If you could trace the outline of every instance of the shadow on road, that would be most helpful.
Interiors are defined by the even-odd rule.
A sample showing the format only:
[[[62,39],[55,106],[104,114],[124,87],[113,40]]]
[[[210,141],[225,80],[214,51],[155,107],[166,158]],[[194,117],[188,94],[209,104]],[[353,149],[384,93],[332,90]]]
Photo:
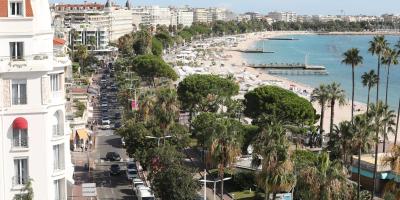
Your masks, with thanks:
[[[107,139],[105,142],[109,145],[110,145],[115,148],[122,148],[121,139],[119,138],[113,138],[111,139]]]

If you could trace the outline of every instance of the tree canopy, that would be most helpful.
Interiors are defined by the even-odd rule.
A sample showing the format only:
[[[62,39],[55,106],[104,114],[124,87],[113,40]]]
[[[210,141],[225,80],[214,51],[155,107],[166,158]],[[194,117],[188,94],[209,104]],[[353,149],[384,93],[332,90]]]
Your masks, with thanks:
[[[244,100],[245,107],[244,114],[249,117],[256,119],[263,115],[268,118],[280,121],[291,124],[314,124],[316,118],[315,111],[311,103],[305,99],[290,91],[281,88],[276,86],[263,86],[256,89],[245,94],[245,102]]]
[[[212,111],[214,112],[218,110],[220,105],[225,101],[223,100],[238,94],[239,86],[232,80],[215,75],[206,75],[194,74],[186,77],[183,81],[179,83],[178,88],[178,97],[182,105],[183,109],[194,111]]]
[[[172,80],[177,80],[178,76],[171,66],[166,63],[163,59],[157,56],[151,55],[142,55],[135,57],[132,62],[133,67],[134,71],[138,73],[139,76],[149,78],[155,85],[154,80],[156,78],[168,78]]]

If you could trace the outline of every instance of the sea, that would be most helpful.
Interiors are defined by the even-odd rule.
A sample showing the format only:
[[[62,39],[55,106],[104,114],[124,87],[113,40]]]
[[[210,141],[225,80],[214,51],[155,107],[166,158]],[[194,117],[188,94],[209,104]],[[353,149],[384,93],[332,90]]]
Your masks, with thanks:
[[[322,65],[326,67],[329,75],[280,75],[288,79],[314,87],[318,87],[321,84],[328,84],[334,82],[340,83],[342,88],[346,91],[347,97],[351,99],[352,78],[351,73],[351,66],[340,63],[343,59],[343,53],[351,48],[359,48],[360,54],[364,59],[363,63],[355,68],[355,101],[367,103],[367,88],[362,86],[361,77],[363,73],[373,69],[377,72],[377,57],[368,52],[369,44],[373,37],[369,35],[292,35],[283,37],[288,38],[293,38],[299,40],[265,40],[257,41],[252,48],[264,48],[264,51],[272,51],[275,53],[252,53],[244,54],[243,58],[250,64],[287,63],[306,63],[310,65]],[[400,63],[399,65],[390,67],[388,102],[390,109],[397,111],[400,94]],[[385,97],[386,77],[386,66],[382,64],[380,74],[380,99],[384,101]],[[395,43],[400,40],[400,36],[385,36],[392,49]],[[376,87],[371,90],[371,102],[375,102],[376,94]]]

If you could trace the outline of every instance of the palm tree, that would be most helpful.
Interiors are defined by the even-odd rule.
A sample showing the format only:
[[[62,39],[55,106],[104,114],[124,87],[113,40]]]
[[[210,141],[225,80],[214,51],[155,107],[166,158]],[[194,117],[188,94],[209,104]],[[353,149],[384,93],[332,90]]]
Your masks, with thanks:
[[[82,69],[82,68],[86,67],[84,65],[85,61],[88,57],[89,55],[87,49],[87,47],[83,45],[79,45],[77,48],[77,56],[79,60],[79,64],[80,66],[78,71],[79,71],[80,74]]]
[[[375,36],[372,41],[369,42],[370,46],[368,50],[370,52],[374,55],[376,54],[378,57],[378,62],[377,73],[378,79],[377,83],[376,102],[377,103],[379,99],[379,88],[380,74],[381,58],[385,50],[388,46],[388,42],[387,41],[383,35],[378,35],[380,36]]]
[[[351,141],[353,137],[354,133],[352,129],[352,123],[348,121],[344,121],[339,123],[339,125],[334,125],[334,127],[333,131],[330,135],[330,139],[328,143],[328,148],[332,153],[330,154],[335,156],[337,157],[332,159],[337,159],[341,156],[344,163],[346,164],[348,159],[347,157],[350,152],[352,145]]]
[[[293,173],[293,164],[290,158],[290,154],[288,153],[289,143],[286,137],[286,132],[282,124],[278,123],[271,123],[261,130],[253,143],[254,147],[254,151],[252,165],[257,167],[261,165],[263,170],[257,175],[257,183],[265,189],[265,199],[268,200],[272,191],[274,199],[276,198],[276,193],[283,191],[290,191],[293,187],[295,183],[295,177]],[[261,155],[262,159],[259,158]]]
[[[318,162],[316,169],[320,187],[319,191],[319,195],[320,199],[324,200],[329,199],[333,199],[332,196],[335,196],[335,192],[333,191],[340,191],[339,186],[340,188],[344,181],[345,183],[345,175],[343,165],[339,163],[341,162],[335,161],[330,161],[328,152],[324,152],[319,155]],[[341,194],[336,194],[337,195],[339,196]]]
[[[387,48],[384,53],[382,59],[382,64],[388,65],[387,66],[386,78],[386,82],[385,101],[385,105],[387,105],[389,85],[390,66],[393,65],[397,65],[398,63],[398,59],[399,55],[397,51],[398,50],[393,50],[389,48]],[[383,146],[383,152],[385,152],[386,137],[385,139],[384,137]],[[385,130],[386,128],[386,123],[384,126]]]
[[[158,91],[157,92],[157,102],[154,108],[155,114],[154,112],[156,118],[160,125],[161,131],[162,129],[165,137],[166,133],[179,117],[179,105],[176,90],[163,88]],[[164,136],[164,140],[165,142],[165,138]]]
[[[370,70],[369,72],[365,72],[362,76],[362,82],[363,86],[367,87],[368,89],[367,105],[367,109],[366,113],[368,114],[370,101],[370,94],[371,88],[375,86],[376,85],[378,80],[378,76],[376,74],[374,70]]]
[[[340,103],[339,104],[339,106],[343,106],[346,102],[345,92],[344,90],[340,88],[340,84],[333,82],[333,83],[327,86],[328,94],[328,99],[330,102],[331,109],[330,128],[330,132],[332,132],[333,131],[334,117],[335,112],[334,111],[336,102]]]
[[[360,172],[361,164],[361,152],[363,151],[367,151],[372,148],[374,141],[373,128],[371,124],[369,119],[366,114],[361,114],[363,115],[359,115],[355,116],[354,123],[352,130],[353,132],[354,130],[354,135],[352,141],[351,141],[353,146],[358,149],[358,173],[357,186],[358,184],[357,193],[357,199],[360,199],[360,180],[361,176]]]
[[[395,136],[394,145],[397,145],[397,138],[399,125],[400,111],[400,99],[399,97],[399,102],[397,116],[396,125]]]
[[[320,126],[320,134],[322,137],[323,132],[324,132],[323,128],[323,124],[325,109],[326,103],[328,100],[328,93],[327,86],[323,84],[322,83],[319,87],[314,89],[311,94],[311,101],[314,102],[318,102],[321,107]]]
[[[372,53],[372,55],[378,55],[377,75],[378,77],[377,83],[376,100],[376,104],[378,104],[379,98],[379,88],[380,74],[381,58],[384,51],[388,46],[388,42],[387,41],[383,35],[379,35],[381,36],[375,36],[372,41],[369,42],[370,46],[368,50],[368,51]],[[374,163],[374,167],[373,180],[374,180],[373,185],[372,198],[375,194],[376,186],[376,177],[378,160],[376,155]],[[378,148],[378,141],[375,146],[375,151],[377,156]],[[376,135],[377,139],[379,133],[377,129]]]
[[[153,115],[154,111],[154,107],[156,103],[156,97],[154,94],[148,93],[149,94],[145,94],[141,99],[142,99],[139,104],[140,109],[139,110],[140,114],[141,112],[142,119],[144,122],[148,122]]]
[[[207,160],[216,163],[218,166],[218,174],[221,181],[221,198],[224,194],[223,188],[224,188],[223,178],[224,179],[225,168],[231,166],[235,162],[241,151],[240,147],[237,127],[233,124],[232,124],[230,120],[222,118],[223,119],[219,119],[213,128],[213,135],[212,135],[209,154]]]
[[[380,134],[382,138],[387,138],[388,133],[394,133],[395,120],[396,116],[394,111],[388,109],[390,108],[381,101],[379,101],[378,104],[372,104],[371,107],[370,113],[370,117],[372,117],[375,130]],[[385,123],[387,125],[387,129],[384,128]],[[378,138],[379,134],[378,136],[375,138]]]
[[[349,49],[349,50],[343,54],[344,60],[343,58],[342,63],[349,65],[351,65],[352,69],[352,103],[351,116],[351,120],[353,123],[354,109],[354,97],[355,79],[354,75],[355,69],[355,67],[362,63],[363,61],[363,57],[359,55],[359,51],[357,48],[356,48]]]

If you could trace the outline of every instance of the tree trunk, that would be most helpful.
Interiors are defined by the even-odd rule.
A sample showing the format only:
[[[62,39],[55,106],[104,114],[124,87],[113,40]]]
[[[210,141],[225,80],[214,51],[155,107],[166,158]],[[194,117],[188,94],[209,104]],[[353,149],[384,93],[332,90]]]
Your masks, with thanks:
[[[387,75],[386,84],[385,99],[385,105],[387,106],[388,91],[388,87],[390,74],[390,63],[387,67]],[[384,137],[383,140],[383,151],[384,153],[386,149],[385,144],[386,146],[386,137]],[[386,134],[387,128],[387,123],[385,123],[384,126],[384,131]]]
[[[366,114],[368,115],[369,110],[370,96],[370,92],[371,88],[369,85],[368,90],[367,103],[367,109]]]
[[[333,100],[335,99],[331,100],[331,111],[330,126],[330,133],[334,132],[333,131],[334,119],[334,111],[335,107],[334,109],[335,104],[335,100]]]
[[[276,192],[274,192],[273,195],[273,200],[276,200]]]
[[[223,200],[224,194],[224,180],[223,182],[224,176],[224,171],[221,176],[221,199]]]
[[[361,162],[361,146],[359,146],[358,151],[358,177],[357,188],[358,186],[357,191],[357,199],[360,200],[360,182],[361,176],[360,172]]]
[[[396,127],[395,134],[394,145],[397,145],[397,138],[398,132],[399,122],[400,108],[400,97],[399,99],[399,103],[397,117]]]
[[[353,63],[352,68],[352,101],[351,116],[351,121],[353,125],[354,110],[354,94],[355,82],[354,78],[355,80],[355,73],[354,75],[355,71],[354,73],[355,67]]]
[[[320,124],[320,134],[322,138],[323,130],[323,122],[325,109],[325,105],[321,105],[321,109]]]
[[[375,155],[374,164],[373,181],[373,187],[371,200],[375,196],[376,184],[377,165],[378,159],[377,161],[378,153],[378,149],[379,139],[376,143],[375,148]],[[377,77],[378,75],[377,82],[376,100],[376,103],[378,103],[379,99],[379,91],[380,73],[380,67],[381,55],[379,52],[378,57],[378,64]],[[379,126],[376,130],[376,138],[379,138]]]

